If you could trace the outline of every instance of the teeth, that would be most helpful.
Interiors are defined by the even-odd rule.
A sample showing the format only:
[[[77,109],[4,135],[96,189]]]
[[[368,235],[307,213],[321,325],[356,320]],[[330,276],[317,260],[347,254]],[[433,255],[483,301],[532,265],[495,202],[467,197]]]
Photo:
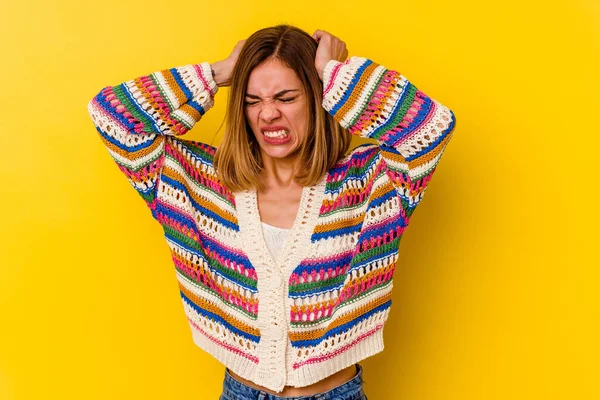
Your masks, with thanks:
[[[284,137],[288,135],[288,131],[286,130],[281,130],[277,131],[265,131],[263,132],[265,136],[273,138],[279,138]]]

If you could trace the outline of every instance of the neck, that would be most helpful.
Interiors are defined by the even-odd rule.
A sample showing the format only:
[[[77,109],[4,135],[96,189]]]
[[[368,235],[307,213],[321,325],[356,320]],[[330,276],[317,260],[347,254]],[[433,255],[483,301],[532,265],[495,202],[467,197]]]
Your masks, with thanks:
[[[291,159],[285,159],[273,158],[263,153],[262,155],[262,159],[264,167],[261,178],[266,188],[273,187],[284,188],[296,185],[294,178],[299,164],[297,158]]]

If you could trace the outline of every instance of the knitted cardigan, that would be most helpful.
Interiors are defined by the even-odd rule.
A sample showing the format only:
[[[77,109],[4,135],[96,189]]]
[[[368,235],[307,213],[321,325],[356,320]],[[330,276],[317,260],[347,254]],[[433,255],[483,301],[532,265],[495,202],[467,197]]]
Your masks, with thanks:
[[[383,350],[383,328],[390,310],[394,275],[400,240],[430,181],[455,126],[454,112],[424,94],[400,74],[368,59],[354,56],[343,62],[331,60],[323,71],[323,108],[354,135],[375,139],[376,143],[361,144],[349,152],[313,186],[303,188],[298,213],[282,252],[274,260],[267,248],[261,230],[256,191],[231,192],[220,181],[212,162],[217,149],[205,143],[181,139],[213,105],[217,88],[208,62],[163,70],[102,89],[87,106],[101,140],[120,169],[151,210],[152,217],[161,225],[171,253],[183,305],[195,343],[235,373],[273,391],[280,392],[286,386],[305,387]]]

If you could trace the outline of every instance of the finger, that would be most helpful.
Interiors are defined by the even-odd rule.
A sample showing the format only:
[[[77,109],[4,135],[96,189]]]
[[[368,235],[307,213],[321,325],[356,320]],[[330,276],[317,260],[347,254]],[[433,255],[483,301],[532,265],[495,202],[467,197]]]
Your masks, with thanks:
[[[327,33],[324,31],[319,29],[314,32],[313,37],[314,38],[318,41],[320,41],[320,39]]]

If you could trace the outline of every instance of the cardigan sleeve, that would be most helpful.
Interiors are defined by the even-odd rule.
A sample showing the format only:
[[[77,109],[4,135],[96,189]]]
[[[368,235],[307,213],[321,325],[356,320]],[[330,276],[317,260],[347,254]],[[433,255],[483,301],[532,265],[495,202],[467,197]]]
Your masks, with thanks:
[[[378,143],[386,166],[385,170],[396,189],[408,220],[422,198],[445,148],[452,136],[455,126],[455,116],[451,110],[421,92],[397,71],[390,70],[366,58],[354,56],[343,62],[331,59],[325,67],[323,73],[324,92],[323,97],[323,107],[345,128],[352,134],[365,138],[375,139]]]
[[[116,86],[107,86],[88,102],[88,111],[103,143],[111,156],[132,185],[149,207],[153,210],[159,180],[165,156],[165,137],[182,135],[192,128],[213,105],[218,86],[212,77],[210,63],[204,62],[159,71],[127,81]]]

